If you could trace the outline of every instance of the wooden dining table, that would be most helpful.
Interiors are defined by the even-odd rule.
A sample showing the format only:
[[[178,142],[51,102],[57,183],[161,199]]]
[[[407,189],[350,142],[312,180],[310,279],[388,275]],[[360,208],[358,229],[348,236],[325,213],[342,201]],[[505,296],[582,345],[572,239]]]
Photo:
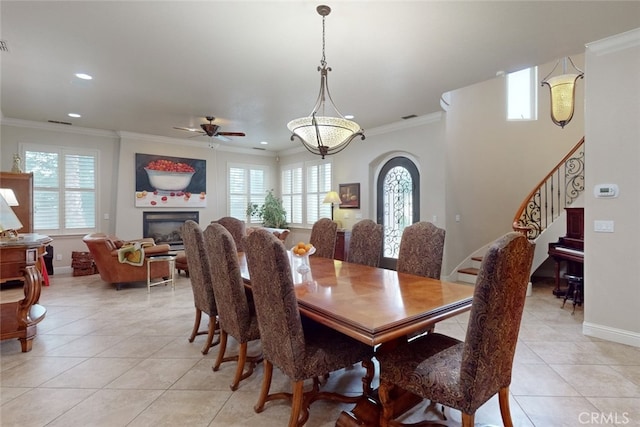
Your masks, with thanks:
[[[314,256],[305,258],[294,255],[289,251],[291,268],[299,309],[302,314],[320,323],[374,347],[376,352],[389,351],[401,340],[405,340],[412,334],[433,328],[440,321],[470,310],[474,287],[384,269]],[[337,422],[338,426],[378,425],[380,407],[375,395],[357,404],[353,410],[343,412]],[[420,401],[413,396],[405,396],[406,393],[398,393],[398,413],[405,411]],[[250,287],[250,278],[245,256],[240,252],[239,257],[242,278]],[[307,273],[298,272],[300,266],[308,262],[309,268]]]

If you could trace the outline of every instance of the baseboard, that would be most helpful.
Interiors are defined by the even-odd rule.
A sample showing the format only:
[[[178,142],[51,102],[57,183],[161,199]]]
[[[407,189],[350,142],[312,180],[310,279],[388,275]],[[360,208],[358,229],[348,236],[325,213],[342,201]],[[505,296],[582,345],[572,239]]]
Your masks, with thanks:
[[[640,348],[640,333],[619,329],[587,322],[583,322],[583,334],[585,335],[603,339],[610,341],[632,346]]]

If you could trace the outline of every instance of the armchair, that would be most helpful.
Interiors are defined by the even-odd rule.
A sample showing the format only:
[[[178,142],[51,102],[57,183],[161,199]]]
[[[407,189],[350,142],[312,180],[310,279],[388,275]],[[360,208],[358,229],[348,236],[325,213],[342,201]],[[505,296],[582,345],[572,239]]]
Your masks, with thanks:
[[[147,280],[147,265],[146,258],[142,266],[136,266],[126,263],[119,262],[118,249],[126,242],[121,239],[101,233],[94,233],[84,236],[83,240],[94,259],[94,261],[98,268],[101,279],[108,283],[115,284],[118,291],[123,283],[139,282]],[[169,252],[170,248],[169,244],[163,244],[155,245],[154,241],[150,238],[134,240],[143,243],[148,243],[152,245],[144,248],[145,256],[165,253]],[[152,263],[150,266],[150,278],[164,278],[170,275],[169,268],[167,263]]]

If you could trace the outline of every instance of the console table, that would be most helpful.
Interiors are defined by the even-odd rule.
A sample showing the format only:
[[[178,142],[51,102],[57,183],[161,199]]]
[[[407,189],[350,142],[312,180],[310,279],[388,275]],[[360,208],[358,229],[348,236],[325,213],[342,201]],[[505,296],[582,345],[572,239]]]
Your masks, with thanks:
[[[32,341],[37,332],[37,323],[44,319],[47,310],[38,303],[40,296],[42,284],[42,277],[40,271],[40,257],[45,253],[45,246],[53,240],[49,236],[37,234],[20,234],[18,240],[0,240],[0,284],[12,281],[23,281],[24,300],[0,303],[0,340],[18,338],[21,343],[22,352],[29,352],[32,347]]]

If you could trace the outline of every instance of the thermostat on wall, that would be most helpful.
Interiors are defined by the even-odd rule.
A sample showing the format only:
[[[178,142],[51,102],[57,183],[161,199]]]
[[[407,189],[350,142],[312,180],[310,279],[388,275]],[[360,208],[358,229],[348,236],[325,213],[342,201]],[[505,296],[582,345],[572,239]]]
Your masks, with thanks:
[[[614,198],[618,196],[619,190],[617,184],[599,184],[594,187],[594,196],[598,198]]]

